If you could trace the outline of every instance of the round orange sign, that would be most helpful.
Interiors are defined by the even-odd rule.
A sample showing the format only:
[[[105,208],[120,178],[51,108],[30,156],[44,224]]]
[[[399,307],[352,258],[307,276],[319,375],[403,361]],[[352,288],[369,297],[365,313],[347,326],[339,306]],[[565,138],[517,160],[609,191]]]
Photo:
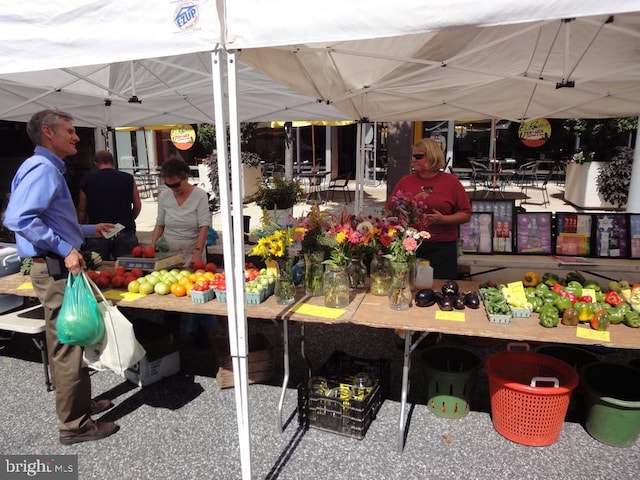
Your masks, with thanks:
[[[529,147],[539,147],[545,144],[551,135],[551,126],[547,119],[535,119],[521,124],[518,130],[518,136],[523,144]]]
[[[182,150],[188,150],[194,145],[196,136],[195,131],[189,124],[177,126],[170,131],[170,138],[173,144],[177,149]]]

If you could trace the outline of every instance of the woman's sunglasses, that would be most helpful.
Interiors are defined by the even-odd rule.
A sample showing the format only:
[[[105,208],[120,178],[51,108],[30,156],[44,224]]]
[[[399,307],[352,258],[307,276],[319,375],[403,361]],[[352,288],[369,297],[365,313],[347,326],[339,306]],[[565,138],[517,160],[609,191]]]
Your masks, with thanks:
[[[170,189],[174,189],[179,188],[182,182],[183,181],[177,181],[179,182],[172,183],[170,184],[165,182],[165,186],[169,188]]]
[[[411,155],[414,159],[419,160],[424,159],[426,156],[426,154],[422,153],[415,153]]]

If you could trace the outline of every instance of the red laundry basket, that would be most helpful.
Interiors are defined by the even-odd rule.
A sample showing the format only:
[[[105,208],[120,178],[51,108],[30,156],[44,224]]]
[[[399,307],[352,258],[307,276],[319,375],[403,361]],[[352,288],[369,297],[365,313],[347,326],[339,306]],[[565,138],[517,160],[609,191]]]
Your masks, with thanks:
[[[489,379],[492,421],[496,431],[511,441],[530,446],[543,446],[552,444],[559,438],[567,411],[572,392],[578,384],[579,378],[577,372],[571,366],[551,356],[523,351],[506,351],[491,355],[485,362],[485,370]]]

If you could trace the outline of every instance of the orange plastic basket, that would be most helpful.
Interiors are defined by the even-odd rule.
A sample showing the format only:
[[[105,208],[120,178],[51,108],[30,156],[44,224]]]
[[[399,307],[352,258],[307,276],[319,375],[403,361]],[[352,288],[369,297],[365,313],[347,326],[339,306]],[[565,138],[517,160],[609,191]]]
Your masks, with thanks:
[[[492,421],[497,432],[513,442],[531,446],[543,446],[552,444],[559,438],[570,401],[571,393],[578,385],[579,379],[577,372],[570,366],[562,361],[546,355],[521,351],[505,351],[490,356],[485,363],[485,370],[489,379]],[[557,386],[539,386],[550,385],[549,378],[557,379]],[[535,381],[532,387],[532,380],[542,376],[545,381]]]

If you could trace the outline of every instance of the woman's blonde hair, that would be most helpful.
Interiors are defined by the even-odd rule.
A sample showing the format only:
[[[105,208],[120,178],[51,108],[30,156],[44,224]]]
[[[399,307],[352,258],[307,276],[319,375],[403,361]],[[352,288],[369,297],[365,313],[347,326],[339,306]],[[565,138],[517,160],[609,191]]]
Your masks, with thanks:
[[[443,169],[445,165],[445,157],[439,143],[430,138],[423,138],[413,145],[413,149],[426,153],[427,169],[435,171]]]

